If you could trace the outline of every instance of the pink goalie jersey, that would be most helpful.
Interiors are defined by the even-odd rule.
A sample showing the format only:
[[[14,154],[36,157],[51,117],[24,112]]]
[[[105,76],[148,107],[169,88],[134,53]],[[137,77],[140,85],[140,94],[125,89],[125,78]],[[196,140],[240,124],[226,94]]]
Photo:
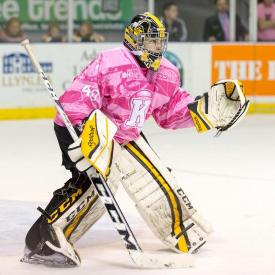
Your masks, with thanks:
[[[172,129],[192,127],[193,123],[187,105],[194,100],[188,93],[180,88],[180,81],[178,69],[166,59],[162,58],[159,70],[155,73],[141,67],[131,53],[125,46],[114,49],[103,51],[78,75],[74,79],[70,86],[59,99],[64,109],[73,125],[80,125],[85,118],[95,109],[99,109],[118,126],[118,130],[115,136],[116,141],[122,143],[134,140],[139,136],[145,121],[152,115],[159,126]],[[59,126],[64,126],[61,117],[57,114],[55,121]]]

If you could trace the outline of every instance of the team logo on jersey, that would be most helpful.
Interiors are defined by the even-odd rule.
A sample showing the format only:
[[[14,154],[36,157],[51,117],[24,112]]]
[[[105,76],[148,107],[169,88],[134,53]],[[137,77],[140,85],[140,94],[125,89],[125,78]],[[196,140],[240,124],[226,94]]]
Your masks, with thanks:
[[[166,51],[164,55],[165,59],[166,58],[174,65],[178,68],[180,75],[181,86],[185,85],[184,84],[184,70],[183,65],[179,57],[173,53],[169,51]]]
[[[125,123],[126,126],[136,128],[142,128],[145,121],[148,110],[151,103],[151,92],[146,90],[141,90],[143,91],[140,91],[131,99],[130,104],[131,112],[130,117]]]

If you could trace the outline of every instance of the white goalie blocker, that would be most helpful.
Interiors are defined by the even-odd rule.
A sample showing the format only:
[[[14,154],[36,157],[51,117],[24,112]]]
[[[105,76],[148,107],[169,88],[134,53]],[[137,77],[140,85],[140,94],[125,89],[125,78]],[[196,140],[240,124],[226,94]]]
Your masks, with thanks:
[[[101,175],[105,177],[110,188],[116,190],[120,182],[121,182],[147,224],[154,234],[171,249],[179,253],[194,253],[205,243],[208,235],[212,232],[212,228],[198,213],[193,207],[185,193],[167,168],[162,163],[158,157],[142,137],[121,147],[120,145],[113,140],[116,128],[110,120],[101,111],[97,110],[91,114],[85,125],[80,139],[69,148],[69,155],[80,171],[87,171],[92,165]],[[104,213],[104,208],[102,204],[98,204],[92,211]],[[90,213],[90,223],[96,222],[92,218],[92,213]]]
[[[111,163],[113,155],[114,143],[113,138],[117,129],[116,125],[109,119],[99,110],[95,110],[90,116],[86,122],[80,139],[77,140],[74,144],[69,147],[69,155],[72,160],[75,161],[76,166],[79,171],[86,171],[92,166],[106,179],[110,172]],[[73,149],[81,148],[81,152]],[[86,160],[88,161],[83,160],[83,156]]]

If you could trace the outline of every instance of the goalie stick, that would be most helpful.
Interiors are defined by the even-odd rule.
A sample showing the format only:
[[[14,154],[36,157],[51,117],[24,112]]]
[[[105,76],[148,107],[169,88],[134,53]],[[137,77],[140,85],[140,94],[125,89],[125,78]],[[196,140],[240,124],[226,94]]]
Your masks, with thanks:
[[[109,215],[118,233],[122,239],[127,250],[132,260],[138,267],[147,268],[176,268],[191,267],[194,261],[192,255],[188,254],[166,254],[164,255],[152,253],[147,253],[143,252],[138,243],[118,204],[108,185],[100,174],[94,180],[87,174],[91,182],[95,187],[99,196],[104,204]],[[52,86],[33,53],[28,38],[20,43],[24,47],[34,66],[55,103],[58,112],[61,116],[64,123],[74,141],[78,140],[78,137],[70,121],[56,95]]]

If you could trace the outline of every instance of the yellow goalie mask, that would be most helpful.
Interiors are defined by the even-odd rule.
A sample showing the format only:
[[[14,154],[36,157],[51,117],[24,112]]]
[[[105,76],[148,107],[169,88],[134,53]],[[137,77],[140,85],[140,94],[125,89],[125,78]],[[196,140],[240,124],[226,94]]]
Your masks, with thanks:
[[[138,59],[145,67],[156,72],[159,68],[162,56],[165,51],[166,51],[168,39],[168,34],[163,24],[159,18],[148,12],[145,12],[134,17],[129,25],[125,29],[124,40],[124,44]]]

